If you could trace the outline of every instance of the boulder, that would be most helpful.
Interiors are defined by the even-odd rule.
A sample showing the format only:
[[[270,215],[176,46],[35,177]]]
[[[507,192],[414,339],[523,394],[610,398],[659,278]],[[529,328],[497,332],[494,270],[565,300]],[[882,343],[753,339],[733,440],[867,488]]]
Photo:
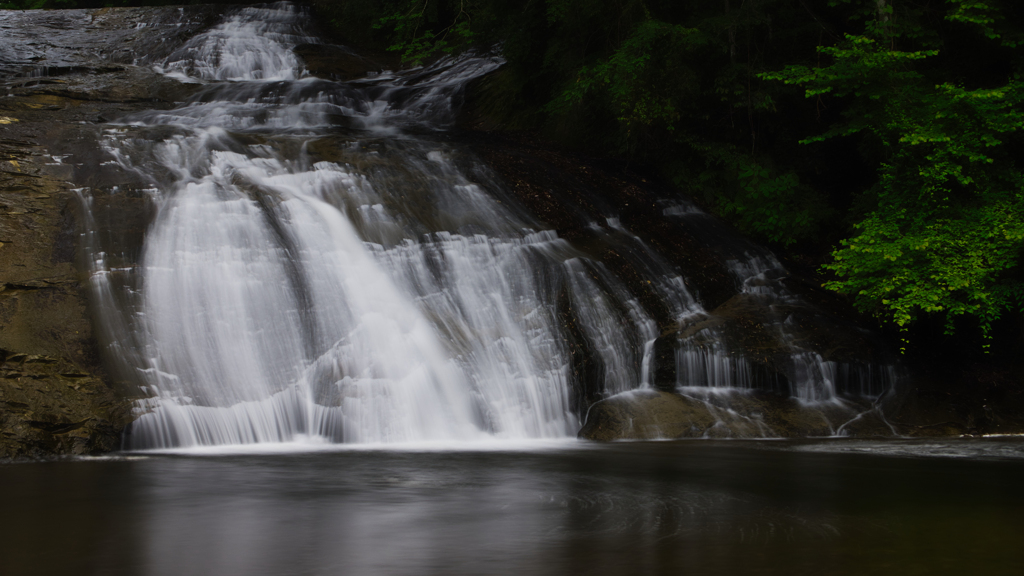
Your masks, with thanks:
[[[716,391],[709,389],[702,393],[688,390],[686,394],[644,389],[616,395],[593,404],[578,435],[582,439],[601,441],[701,438],[786,438],[844,436],[866,437],[893,436],[897,434],[876,405],[865,401],[848,399],[817,403],[803,403],[795,399],[776,394],[759,391]]]
[[[379,73],[387,69],[397,69],[397,62],[381,62],[381,58],[373,58],[362,55],[343,46],[323,44],[303,44],[295,47],[293,51],[304,63],[307,71],[314,76],[330,80],[345,81],[363,78],[372,73]]]
[[[578,434],[580,438],[599,441],[692,438],[703,437],[706,430],[715,424],[716,420],[704,404],[677,394],[651,390],[638,390],[617,395],[598,402],[590,407],[584,424]]]

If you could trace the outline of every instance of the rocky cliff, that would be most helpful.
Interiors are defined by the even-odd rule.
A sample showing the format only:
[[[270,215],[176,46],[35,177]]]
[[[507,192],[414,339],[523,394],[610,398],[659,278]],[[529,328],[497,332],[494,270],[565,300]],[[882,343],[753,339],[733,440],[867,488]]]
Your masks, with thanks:
[[[0,127],[0,410],[0,459],[95,453],[117,449],[130,415],[129,391],[119,388],[103,369],[84,288],[88,281],[77,264],[82,211],[74,182],[93,177],[81,173],[94,168],[101,155],[97,147],[103,121],[142,107],[153,108],[182,99],[190,88],[135,63],[160,55],[168,46],[209,24],[217,13],[215,6],[184,9],[121,9],[0,12]],[[154,35],[154,27],[167,29]]]
[[[0,457],[11,457],[90,453],[118,448],[120,430],[128,420],[129,408],[123,393],[116,392],[103,377],[81,278],[75,265],[77,236],[76,197],[69,180],[71,168],[52,155],[44,142],[60,123],[61,111],[81,102],[59,97],[25,92],[0,100],[3,135],[0,145],[0,294],[0,424]]]

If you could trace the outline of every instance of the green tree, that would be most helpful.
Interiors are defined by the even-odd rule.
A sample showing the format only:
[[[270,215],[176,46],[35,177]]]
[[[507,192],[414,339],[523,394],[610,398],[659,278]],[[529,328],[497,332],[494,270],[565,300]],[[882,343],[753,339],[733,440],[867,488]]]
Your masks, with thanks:
[[[372,26],[376,29],[389,28],[393,42],[387,50],[399,52],[403,63],[418,66],[426,59],[437,53],[449,54],[460,48],[468,46],[475,40],[476,34],[473,24],[474,19],[483,19],[480,3],[469,0],[408,0],[400,5],[398,11],[382,17]]]
[[[768,52],[779,32],[773,29],[773,14],[785,13],[795,3],[784,0],[766,0],[762,2],[682,3],[624,3],[614,23],[630,22],[627,35],[605,41],[605,47],[564,73],[563,89],[544,107],[550,117],[564,119],[581,118],[586,127],[571,127],[574,132],[600,131],[595,137],[583,137],[639,161],[661,165],[667,176],[683,189],[704,201],[707,207],[736,224],[741,230],[783,246],[814,237],[821,222],[832,213],[819,193],[807,185],[785,160],[759,147],[766,117],[776,115],[772,84],[761,80],[756,73],[767,69]],[[579,19],[576,13],[565,9],[566,18]],[[554,22],[561,24],[562,12],[558,12]]]
[[[956,317],[974,318],[986,334],[1001,315],[1021,309],[1022,159],[1013,153],[1021,146],[1024,3],[1007,0],[590,0],[319,0],[355,15],[362,6],[407,62],[418,63],[430,53],[454,50],[474,42],[501,43],[508,65],[493,82],[511,125],[533,127],[563,143],[657,168],[671,181],[747,233],[819,259],[818,246],[837,244],[825,268],[830,289],[849,295],[859,309],[906,328],[923,315],[943,315],[950,330]]]
[[[794,66],[762,76],[805,87],[807,98],[829,97],[847,100],[845,119],[821,135],[805,139],[806,144],[860,133],[876,139],[883,151],[878,182],[868,193],[873,207],[855,226],[855,234],[833,252],[833,261],[824,267],[836,275],[825,287],[852,296],[857,307],[906,328],[922,314],[944,314],[948,333],[952,332],[955,318],[966,315],[977,319],[984,335],[988,336],[993,322],[1008,311],[1021,312],[1024,289],[1018,270],[1024,244],[1024,178],[1018,153],[1024,121],[1024,85],[1019,70],[1011,72],[995,86],[966,86],[956,81],[939,81],[949,75],[949,68],[927,66],[943,54],[934,38],[910,15],[903,15],[881,0],[869,0],[877,12],[861,35],[848,35],[837,45],[818,48],[831,62],[822,67]],[[998,31],[1005,20],[995,3],[969,0],[949,0],[945,17],[990,50],[1001,44],[1003,48],[1016,49],[1017,37]]]

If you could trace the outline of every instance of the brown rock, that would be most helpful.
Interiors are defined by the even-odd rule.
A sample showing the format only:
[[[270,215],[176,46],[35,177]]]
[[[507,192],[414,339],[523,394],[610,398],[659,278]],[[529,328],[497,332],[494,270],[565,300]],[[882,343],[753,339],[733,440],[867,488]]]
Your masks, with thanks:
[[[65,360],[48,356],[3,353],[7,357],[0,367],[0,459],[26,457],[34,458],[70,454],[89,454],[119,449],[121,433],[130,416],[130,408],[125,398],[98,378]]]
[[[715,425],[716,420],[703,403],[675,394],[651,390],[640,390],[620,394],[596,403],[589,409],[584,426],[579,432],[578,437],[597,441],[696,438],[703,437],[705,431]]]
[[[818,403],[803,403],[795,399],[770,393],[746,391],[691,393],[683,394],[649,390],[639,390],[614,396],[591,405],[584,425],[578,434],[580,438],[599,441],[699,438],[783,438],[822,437],[838,435],[861,437],[870,436],[895,436],[894,429],[879,410],[871,404],[849,400]]]
[[[302,59],[308,72],[315,76],[326,79],[344,81],[352,80],[365,77],[371,73],[379,73],[386,69],[397,69],[397,63],[381,63],[378,58],[371,58],[357,53],[342,46],[319,44],[302,44],[293,49],[294,53]]]
[[[0,300],[0,458],[37,457],[64,454],[83,454],[116,449],[129,415],[129,402],[103,381],[86,302],[74,263],[76,234],[73,193],[67,183],[48,175],[37,147],[16,147],[9,141],[2,146],[7,160],[0,176]]]

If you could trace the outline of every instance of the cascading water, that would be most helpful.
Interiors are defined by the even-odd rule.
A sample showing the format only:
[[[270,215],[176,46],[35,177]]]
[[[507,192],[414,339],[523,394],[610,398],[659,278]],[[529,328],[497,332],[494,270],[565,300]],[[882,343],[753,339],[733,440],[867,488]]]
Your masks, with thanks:
[[[393,442],[442,439],[562,437],[579,427],[571,396],[568,354],[554,312],[559,292],[567,289],[590,333],[605,339],[595,351],[606,367],[609,391],[640,385],[634,335],[608,331],[618,317],[608,301],[626,290],[551,232],[534,232],[535,225],[466,177],[444,145],[406,135],[382,141],[374,136],[404,126],[435,130],[452,118],[452,97],[466,80],[498,67],[498,58],[469,55],[408,76],[388,75],[360,83],[338,84],[304,76],[289,48],[312,39],[302,31],[303,13],[288,5],[242,9],[213,29],[194,38],[159,66],[163,72],[207,85],[184,107],[131,115],[108,129],[105,145],[120,167],[148,181],[156,213],[136,265],[118,268],[104,250],[92,245],[93,285],[117,353],[151,397],[142,401],[128,444],[136,448],[288,441],[311,436],[337,442]],[[353,117],[366,131],[361,139],[335,139],[330,134],[337,116]],[[344,162],[313,161],[316,146],[335,146]],[[629,313],[639,335],[646,320],[636,306]]]
[[[873,404],[870,410],[884,420],[878,408],[878,400],[895,387],[899,377],[896,366],[890,363],[842,362],[824,359],[820,353],[802,344],[794,313],[817,315],[798,296],[787,289],[782,280],[789,274],[775,256],[765,249],[741,242],[723,242],[721,248],[727,271],[733,276],[739,290],[737,297],[752,302],[768,311],[768,318],[761,325],[775,336],[782,349],[781,368],[777,374],[759,374],[746,357],[728,348],[722,334],[713,327],[706,329],[707,333],[684,339],[676,353],[676,366],[679,386],[693,394],[706,397],[701,391],[706,389],[733,390],[767,389],[779,392],[784,391],[804,404],[827,403],[857,411],[857,407],[846,404],[844,396],[871,400]],[[689,203],[681,203],[663,209],[664,216],[678,218],[694,228],[714,227],[706,213]],[[841,433],[842,425],[831,425],[833,433]]]
[[[85,237],[93,294],[116,371],[144,391],[126,446],[140,449],[305,440],[353,443],[390,443],[429,440],[574,436],[590,401],[651,385],[655,343],[664,331],[615,272],[532,219],[470,154],[435,137],[454,120],[457,98],[467,82],[502,65],[499,57],[474,52],[401,74],[388,72],[345,84],[306,75],[292,47],[318,42],[302,9],[279,4],[240,9],[152,65],[164,75],[200,86],[188,101],[173,109],[134,113],[106,126],[103,142],[109,165],[138,182],[153,212],[141,247],[111,245],[89,220]],[[595,229],[623,252],[659,297],[677,328],[695,324],[709,316],[676,269],[613,218]],[[700,347],[682,345],[676,355],[678,386],[756,388],[742,355],[730,349],[717,331],[708,329]],[[830,400],[837,392],[830,379],[818,375],[792,379],[792,394],[808,401]],[[101,211],[102,191],[82,191],[89,218]],[[745,293],[761,270],[744,275],[739,264],[732,265]],[[581,348],[587,353],[587,383],[575,371]],[[793,345],[793,357],[810,354]]]

